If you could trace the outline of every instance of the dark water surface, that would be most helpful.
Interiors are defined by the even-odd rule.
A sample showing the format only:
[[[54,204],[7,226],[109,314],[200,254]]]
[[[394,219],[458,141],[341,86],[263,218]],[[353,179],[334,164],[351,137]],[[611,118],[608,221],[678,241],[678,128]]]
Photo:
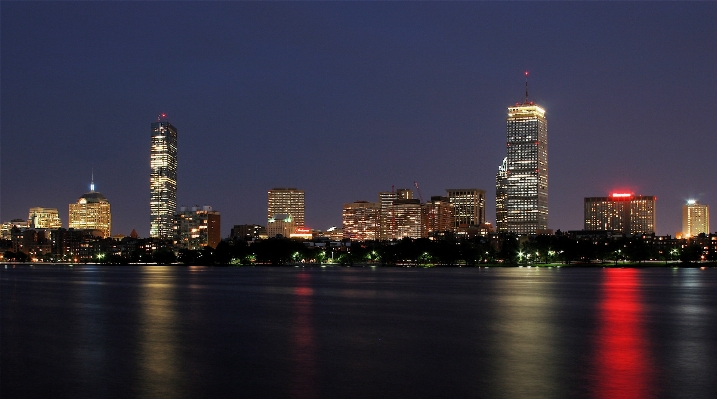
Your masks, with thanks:
[[[5,398],[97,398],[101,397],[172,398],[225,397],[264,398],[717,398],[717,269],[613,269],[459,268],[437,269],[397,268],[256,268],[52,266],[1,266],[0,397]]]

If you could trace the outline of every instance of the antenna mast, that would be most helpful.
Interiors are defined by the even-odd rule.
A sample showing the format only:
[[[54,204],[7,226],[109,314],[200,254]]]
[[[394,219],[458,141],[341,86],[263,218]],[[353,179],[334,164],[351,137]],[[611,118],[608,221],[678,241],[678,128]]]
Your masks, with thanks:
[[[526,77],[525,84],[525,102],[527,105],[528,101],[528,71],[525,71],[525,79]]]

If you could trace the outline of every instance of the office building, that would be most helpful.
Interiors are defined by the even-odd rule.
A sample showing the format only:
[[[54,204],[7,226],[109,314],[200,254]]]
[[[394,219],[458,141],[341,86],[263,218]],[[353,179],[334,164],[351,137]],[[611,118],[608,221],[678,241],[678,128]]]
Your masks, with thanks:
[[[472,188],[468,189],[446,189],[449,202],[453,204],[455,217],[454,228],[469,227],[479,227],[485,225],[485,190]]]
[[[177,205],[177,129],[166,120],[166,115],[162,114],[155,123],[151,123],[151,140],[150,163],[151,168],[150,179],[150,237],[155,238],[168,239],[173,238],[173,220]]]
[[[275,219],[275,215],[286,215],[290,216],[295,227],[305,227],[305,195],[304,190],[299,190],[295,188],[274,188],[268,191],[268,201],[267,220]],[[269,226],[266,227],[270,237],[272,237],[271,232],[268,231]]]
[[[392,208],[393,208],[392,227],[395,232],[395,238],[400,239],[406,237],[415,239],[422,237],[422,206],[419,199],[399,199],[394,201]]]
[[[357,201],[352,203],[344,204],[342,214],[342,222],[343,238],[360,241],[373,240],[377,240],[379,236],[379,230],[381,211],[381,203],[362,201]]]
[[[613,193],[607,197],[588,197],[584,199],[584,230],[599,230],[616,231],[627,235],[644,234],[651,234],[655,232],[655,209],[656,197],[636,195],[629,193]]]
[[[548,230],[548,135],[547,122],[544,109],[528,101],[527,82],[526,80],[526,99],[524,103],[509,107],[506,126],[507,138],[507,155],[496,176],[496,216],[498,232],[512,232],[520,235],[537,234]]]
[[[110,204],[106,198],[100,193],[94,190],[94,183],[92,183],[90,192],[86,193],[79,198],[77,202],[69,205],[69,228],[80,230],[95,230],[103,239],[111,236],[111,211]]]
[[[29,209],[28,224],[29,228],[34,229],[57,229],[62,227],[61,220],[57,208],[52,208],[34,207]]]
[[[709,206],[700,204],[695,200],[689,200],[682,208],[682,236],[688,238],[696,236],[702,233],[709,234]]]
[[[455,204],[451,203],[449,197],[437,196],[432,196],[430,200],[423,205],[422,237],[432,237],[441,236],[454,231],[456,226],[456,208]]]
[[[173,227],[175,244],[180,248],[192,250],[198,250],[206,246],[214,248],[218,245],[221,240],[221,220],[219,212],[213,210],[211,206],[205,206],[201,207],[182,207],[175,213]]]
[[[244,225],[235,225],[231,230],[230,234],[230,238],[234,240],[239,240],[250,241],[257,240],[261,238],[266,238],[267,236],[266,228],[264,226],[253,224],[246,224]]]

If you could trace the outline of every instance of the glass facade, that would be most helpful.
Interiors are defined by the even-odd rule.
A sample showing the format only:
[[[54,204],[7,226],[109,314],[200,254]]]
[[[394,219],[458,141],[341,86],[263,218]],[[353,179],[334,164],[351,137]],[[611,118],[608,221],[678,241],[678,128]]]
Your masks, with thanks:
[[[305,227],[305,195],[304,190],[300,190],[295,188],[275,188],[268,191],[268,199],[267,220],[274,219],[276,215],[282,214],[289,215],[293,221],[295,227]]]
[[[173,238],[173,219],[177,204],[177,129],[166,121],[159,121],[151,124],[151,143],[150,164],[151,168],[150,181],[150,237],[156,238],[169,239]]]
[[[547,122],[544,109],[532,103],[526,103],[509,107],[506,127],[507,139],[507,155],[496,176],[496,226],[498,232],[513,232],[521,235],[538,233],[548,228],[548,165]]]

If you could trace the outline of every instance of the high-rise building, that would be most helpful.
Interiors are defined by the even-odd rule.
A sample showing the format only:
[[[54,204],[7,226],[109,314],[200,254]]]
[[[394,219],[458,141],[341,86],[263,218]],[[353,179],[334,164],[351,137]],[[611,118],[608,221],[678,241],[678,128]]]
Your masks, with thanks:
[[[419,199],[399,199],[394,201],[392,222],[395,226],[395,238],[400,239],[406,237],[416,239],[422,237],[422,206]]]
[[[455,220],[454,227],[459,228],[463,226],[468,227],[474,226],[479,227],[485,225],[485,190],[472,188],[468,189],[446,189],[449,201],[454,207]]]
[[[599,230],[618,231],[624,234],[650,234],[655,232],[655,208],[656,196],[639,196],[629,193],[613,193],[607,197],[588,197],[584,199],[584,230]]]
[[[380,215],[379,226],[379,240],[390,240],[395,238],[395,220],[393,210],[394,201],[398,199],[398,194],[393,191],[389,192],[379,192]]]
[[[689,200],[682,208],[682,235],[687,238],[696,236],[702,233],[708,234],[710,232],[709,227],[709,206],[700,204],[695,200]]]
[[[299,190],[295,188],[274,188],[268,191],[268,201],[267,220],[275,219],[275,215],[289,215],[295,227],[305,227],[305,195],[304,190]]]
[[[177,205],[177,129],[166,120],[166,115],[162,114],[155,123],[151,123],[151,140],[150,163],[151,168],[150,181],[150,237],[168,239],[173,237],[173,220]]]
[[[527,80],[526,81],[526,99],[524,103],[509,107],[506,126],[507,136],[507,156],[497,175],[496,194],[497,199],[496,208],[497,227],[499,232],[512,232],[522,235],[539,233],[548,229],[548,135],[547,122],[544,109],[528,101]]]
[[[456,207],[454,203],[451,203],[449,197],[437,196],[432,196],[430,200],[423,205],[422,237],[433,237],[438,235],[442,235],[455,230],[456,222]]]
[[[343,227],[343,238],[362,241],[371,240],[377,240],[379,236],[379,228],[381,211],[381,207],[380,203],[361,201],[357,201],[352,203],[344,204],[342,213]]]
[[[29,209],[28,224],[29,228],[34,229],[57,229],[63,227],[59,215],[58,210],[55,208],[34,207]]]
[[[99,231],[102,237],[107,239],[111,234],[111,213],[110,204],[106,198],[100,193],[94,190],[94,183],[92,183],[90,192],[83,194],[76,203],[69,204],[69,228],[81,230],[94,230]]]
[[[204,206],[202,207],[182,207],[174,214],[174,236],[175,244],[181,248],[193,250],[198,250],[206,246],[214,248],[218,245],[221,240],[220,225],[221,221],[219,212],[213,210],[211,206]]]

